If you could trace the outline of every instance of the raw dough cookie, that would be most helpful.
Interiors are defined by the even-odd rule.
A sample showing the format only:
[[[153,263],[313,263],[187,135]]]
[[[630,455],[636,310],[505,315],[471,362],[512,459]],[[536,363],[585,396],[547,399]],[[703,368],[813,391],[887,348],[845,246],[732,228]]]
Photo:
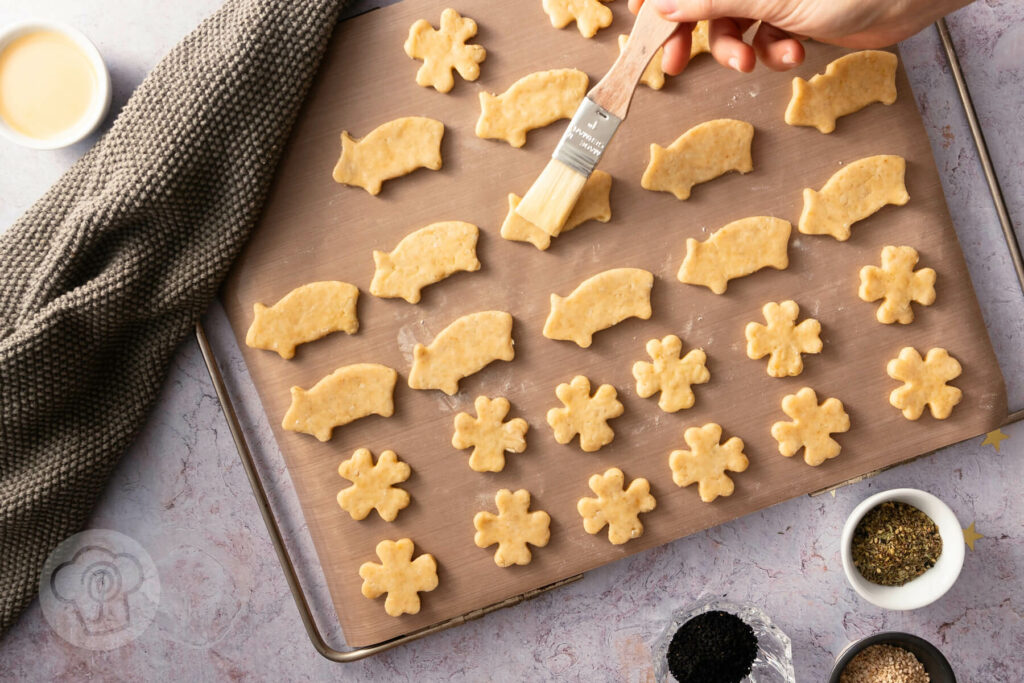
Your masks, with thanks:
[[[640,82],[655,90],[661,90],[665,83],[666,75],[661,66],[664,50],[660,47],[656,52],[651,60],[646,67],[640,78]],[[618,42],[620,53],[623,51],[628,40],[628,35],[624,34],[620,34],[618,38]]]
[[[696,23],[691,35],[691,47],[690,58],[691,60],[698,55],[704,53],[710,53],[709,36],[709,20],[703,20]]]
[[[331,438],[334,427],[341,426],[360,418],[373,414],[389,417],[393,414],[393,392],[397,377],[396,371],[384,365],[364,363],[341,367],[319,381],[309,391],[297,386],[291,387],[291,404],[282,422],[283,429],[314,435],[319,441],[326,441]]]
[[[575,69],[557,69],[532,73],[520,79],[501,95],[495,95],[484,92],[479,93],[481,112],[475,130],[477,137],[504,140],[514,147],[521,147],[525,144],[527,131],[548,125],[560,119],[571,118],[585,95],[588,83],[587,74]]]
[[[607,223],[611,218],[610,197],[612,178],[610,174],[600,170],[595,170],[585,183],[578,199],[565,223],[555,234],[567,232],[587,221],[594,220]],[[508,196],[508,213],[501,227],[500,233],[503,238],[512,241],[522,241],[532,243],[538,250],[546,250],[550,245],[552,236],[519,215],[515,210],[521,200],[520,196],[510,192]]]
[[[504,452],[523,453],[526,448],[525,434],[528,429],[528,424],[523,418],[516,418],[507,422],[503,422],[511,407],[507,399],[500,397],[492,400],[484,396],[479,396],[475,399],[474,406],[478,417],[474,418],[470,414],[463,412],[457,414],[454,421],[453,447],[460,449],[474,447],[468,461],[471,469],[477,472],[501,472],[506,464]]]
[[[374,599],[387,592],[384,609],[389,616],[397,617],[403,614],[417,614],[420,610],[420,600],[418,592],[430,592],[438,586],[437,567],[434,557],[428,553],[422,554],[413,561],[414,544],[410,539],[404,538],[397,541],[383,540],[376,545],[376,554],[382,563],[366,562],[359,567],[359,576],[363,579],[362,593],[366,598]]]
[[[551,294],[551,308],[543,329],[543,335],[548,339],[573,341],[583,348],[590,347],[594,333],[612,326],[630,317],[635,317],[646,320],[651,317],[650,293],[653,286],[653,275],[646,270],[634,268],[618,268],[602,272],[584,281],[567,298]]]
[[[473,521],[476,532],[473,542],[482,549],[498,543],[498,548],[494,556],[495,563],[500,567],[508,567],[512,565],[528,565],[532,559],[532,554],[527,544],[542,547],[546,546],[550,538],[550,516],[544,511],[529,512],[531,497],[527,490],[521,489],[513,493],[507,489],[502,489],[497,492],[495,499],[498,515],[485,511],[478,512],[474,517]]]
[[[788,241],[792,225],[783,219],[761,216],[742,219],[730,223],[716,231],[703,243],[691,238],[686,239],[687,253],[676,278],[685,283],[706,286],[715,294],[725,293],[729,279],[746,276],[766,267],[782,270],[788,267]]]
[[[475,225],[459,221],[448,221],[435,223],[410,233],[400,241],[392,252],[373,251],[376,269],[369,290],[371,294],[384,298],[402,298],[413,304],[420,302],[422,288],[444,279],[458,271],[478,271],[481,266],[475,252],[479,231]]]
[[[383,181],[405,175],[421,167],[438,171],[442,166],[440,147],[444,131],[443,122],[423,117],[404,117],[382,124],[361,139],[353,139],[346,130],[341,133],[342,152],[333,172],[333,179],[339,183],[362,187],[372,195],[378,195]]]
[[[666,148],[651,143],[650,150],[650,161],[641,179],[641,186],[648,190],[669,192],[681,200],[687,200],[694,185],[714,179],[730,171],[745,173],[752,171],[751,147],[754,129],[749,123],[732,119],[718,119],[699,124],[685,132]]]
[[[816,127],[821,133],[830,133],[834,130],[837,118],[857,111],[874,102],[881,102],[887,105],[892,104],[897,98],[895,75],[898,61],[895,54],[883,51],[867,50],[846,55],[829,64],[824,74],[816,74],[808,82],[798,77],[793,79],[793,94],[785,114],[785,120],[788,125]]]
[[[578,500],[577,509],[583,520],[586,533],[597,534],[607,525],[609,541],[616,546],[643,535],[644,528],[638,514],[652,511],[656,506],[656,500],[650,493],[649,482],[644,478],[636,478],[629,484],[628,488],[624,486],[624,474],[620,469],[612,467],[601,474],[595,474],[590,477],[588,485],[598,498],[585,497]]]
[[[860,159],[849,164],[834,174],[818,192],[806,187],[803,192],[804,204],[797,229],[803,234],[828,234],[841,242],[850,238],[852,224],[870,216],[888,204],[903,205],[910,200],[904,183],[905,161],[902,157],[891,155],[880,155]]]
[[[416,76],[416,83],[425,87],[433,87],[440,93],[448,93],[454,85],[452,70],[457,70],[460,76],[467,81],[474,81],[479,77],[480,69],[479,65],[486,57],[486,50],[480,45],[467,45],[466,41],[477,34],[477,25],[472,19],[462,17],[456,10],[449,8],[442,11],[440,30],[435,30],[428,21],[420,19],[411,26],[408,37],[404,44],[404,50],[411,59],[424,61]]]
[[[680,487],[685,487],[698,482],[698,491],[702,502],[711,503],[719,496],[730,496],[734,490],[734,483],[725,471],[744,472],[750,463],[743,451],[744,443],[739,437],[732,437],[723,444],[719,444],[723,430],[717,423],[709,423],[700,428],[694,427],[688,428],[684,434],[684,440],[691,450],[675,450],[670,453],[669,464],[673,474],[673,481]]]
[[[794,421],[788,422],[782,421],[774,423],[771,428],[771,435],[779,444],[779,452],[786,457],[792,457],[800,448],[804,448],[804,461],[811,466],[820,466],[825,460],[837,457],[842,448],[829,434],[847,432],[850,428],[850,420],[841,401],[835,398],[828,398],[819,405],[816,394],[810,387],[804,387],[795,394],[785,396],[782,401],[782,410]]]
[[[607,384],[600,385],[592,398],[590,394],[591,386],[589,379],[584,376],[577,376],[569,383],[561,383],[556,389],[556,396],[564,404],[564,408],[551,408],[547,414],[547,422],[552,427],[556,441],[561,444],[568,444],[577,433],[580,437],[580,448],[586,452],[593,452],[612,442],[614,438],[614,430],[607,424],[607,420],[623,415],[624,407],[618,400],[615,388]]]
[[[894,379],[905,383],[890,393],[890,404],[901,410],[907,420],[917,420],[922,414],[926,404],[929,408],[934,419],[946,419],[962,398],[961,390],[945,383],[958,377],[962,371],[960,363],[943,348],[931,348],[924,358],[912,347],[903,347],[898,356],[887,363],[887,374]]]
[[[662,340],[654,339],[647,342],[646,351],[654,363],[638,361],[633,365],[632,373],[637,383],[637,394],[643,398],[647,398],[660,391],[659,406],[664,412],[675,412],[692,407],[696,401],[691,385],[709,382],[710,374],[706,366],[706,353],[700,349],[693,349],[682,357],[682,342],[676,335],[667,335]]]
[[[324,281],[307,284],[294,289],[270,308],[258,302],[254,304],[254,320],[247,332],[245,343],[248,347],[275,351],[284,359],[293,359],[296,345],[319,339],[335,331],[343,331],[350,335],[355,333],[359,326],[356,308],[359,290],[352,284],[336,281]]]
[[[509,313],[500,311],[484,311],[460,317],[450,324],[427,346],[416,344],[413,354],[413,364],[407,382],[412,389],[439,389],[450,395],[457,393],[459,380],[477,372],[495,360],[511,361],[515,356],[511,334],[513,319]]]
[[[580,34],[586,38],[591,38],[601,29],[612,24],[613,14],[602,2],[608,2],[612,0],[542,0],[542,7],[549,16],[553,27],[560,29],[575,21]]]
[[[780,303],[769,302],[761,309],[768,326],[753,322],[748,323],[745,329],[745,336],[747,340],[746,352],[748,357],[756,360],[770,354],[766,370],[771,377],[799,376],[803,369],[802,353],[819,354],[823,346],[819,335],[821,328],[819,321],[812,318],[805,319],[799,325],[795,324],[800,311],[796,301],[788,300]]]
[[[884,302],[877,308],[876,317],[879,322],[886,324],[894,323],[909,324],[914,320],[913,302],[928,306],[934,303],[936,296],[935,289],[936,273],[931,267],[913,271],[919,259],[917,251],[910,246],[885,246],[881,253],[881,268],[874,266],[864,266],[860,271],[860,284],[858,295],[865,302],[872,302],[881,298]]]
[[[399,461],[395,453],[390,450],[383,451],[375,464],[371,452],[365,448],[358,448],[350,458],[339,465],[338,472],[341,477],[352,482],[352,485],[340,491],[337,496],[338,505],[355,520],[365,519],[371,510],[375,509],[384,521],[390,522],[395,519],[399,511],[409,505],[410,497],[406,491],[392,485],[407,481],[412,471],[407,463]]]

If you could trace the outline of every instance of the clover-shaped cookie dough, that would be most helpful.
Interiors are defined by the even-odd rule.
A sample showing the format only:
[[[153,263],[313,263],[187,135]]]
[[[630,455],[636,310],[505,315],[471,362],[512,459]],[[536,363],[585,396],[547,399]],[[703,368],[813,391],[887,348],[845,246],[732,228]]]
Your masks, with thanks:
[[[623,415],[624,407],[617,399],[617,393],[614,387],[603,383],[591,398],[590,393],[590,380],[584,376],[577,376],[569,383],[561,383],[556,389],[556,395],[565,407],[550,409],[547,414],[547,421],[553,430],[556,441],[561,444],[568,444],[577,433],[580,437],[580,448],[586,452],[593,452],[612,442],[614,435],[613,429],[607,424],[607,420]]]
[[[769,302],[761,309],[768,326],[753,322],[748,323],[744,331],[747,341],[747,356],[752,359],[760,359],[766,355],[770,355],[767,367],[768,374],[773,377],[797,376],[803,371],[802,353],[817,354],[823,349],[820,334],[821,327],[819,322],[812,318],[805,319],[798,326],[795,322],[799,314],[799,307],[795,301],[788,300],[780,303]]]
[[[936,297],[935,287],[936,273],[932,268],[913,270],[919,259],[918,252],[910,246],[885,246],[881,253],[881,268],[874,266],[865,266],[859,271],[860,283],[858,295],[863,301],[871,302],[883,299],[876,313],[877,320],[884,324],[900,323],[909,325],[916,317],[910,303],[915,302],[925,306],[933,304]]]
[[[486,50],[480,45],[467,45],[466,41],[477,34],[477,25],[472,19],[461,17],[456,10],[449,8],[442,11],[440,29],[436,31],[427,20],[420,19],[411,26],[404,48],[410,58],[424,61],[416,75],[416,83],[425,87],[434,87],[437,92],[448,93],[454,85],[453,68],[467,81],[474,81],[479,77],[480,69],[479,65],[486,57]]]
[[[500,567],[529,564],[533,558],[527,543],[540,547],[546,546],[550,538],[550,516],[544,511],[529,512],[531,496],[527,490],[521,489],[513,493],[507,489],[500,489],[494,499],[498,510],[498,516],[484,510],[475,515],[473,522],[477,531],[474,537],[475,544],[482,549],[497,543],[498,548],[494,556],[495,563]]]
[[[787,458],[793,456],[800,448],[804,448],[804,461],[811,466],[821,465],[825,460],[836,457],[841,451],[841,445],[832,438],[829,434],[847,432],[850,427],[850,420],[841,401],[835,398],[828,398],[819,405],[814,390],[805,386],[795,394],[785,396],[782,401],[782,409],[793,421],[789,422],[783,421],[774,423],[771,428],[772,437],[778,441],[780,453]]]
[[[505,465],[505,452],[522,453],[526,448],[525,434],[528,429],[528,424],[523,418],[516,418],[507,422],[503,422],[511,407],[507,399],[500,397],[492,400],[483,395],[475,399],[474,405],[478,417],[474,418],[469,413],[461,412],[456,415],[454,422],[455,431],[451,441],[454,448],[461,449],[474,447],[468,462],[471,469],[478,472],[501,472]]]
[[[395,519],[399,511],[409,505],[410,497],[406,491],[392,485],[407,481],[412,471],[407,463],[399,461],[395,453],[390,450],[383,451],[375,464],[371,452],[365,448],[358,448],[350,458],[342,462],[338,469],[339,475],[352,482],[352,485],[340,491],[337,496],[337,501],[340,507],[348,512],[354,520],[364,520],[372,509],[376,509],[382,519],[389,522]]]
[[[613,16],[612,11],[601,3],[612,0],[543,0],[542,5],[544,10],[549,16],[553,27],[560,29],[575,21],[580,34],[586,38],[591,38],[602,28],[609,26],[612,22]]]
[[[710,503],[720,496],[730,496],[734,490],[734,483],[725,471],[744,472],[750,463],[743,451],[745,443],[738,437],[732,437],[723,444],[719,444],[722,434],[722,428],[717,423],[709,423],[700,428],[694,427],[688,428],[684,434],[684,440],[691,450],[675,450],[670,453],[669,464],[673,474],[673,481],[680,487],[685,487],[697,482],[700,497],[703,502]]]
[[[644,478],[634,479],[628,487],[624,487],[624,473],[618,468],[610,468],[602,474],[591,475],[588,485],[598,498],[585,497],[578,500],[577,509],[583,519],[585,531],[591,534],[598,534],[607,524],[608,528],[608,539],[612,544],[619,545],[642,535],[644,528],[638,514],[652,511],[656,505],[656,500],[650,493],[649,482]]]
[[[417,592],[428,592],[434,590],[438,584],[436,561],[431,554],[425,553],[413,560],[414,542],[406,537],[397,541],[383,540],[376,545],[376,554],[382,563],[366,562],[359,567],[359,576],[363,579],[362,594],[369,599],[374,599],[387,592],[384,609],[389,616],[397,617],[405,613],[416,614],[420,611],[420,598]]]
[[[654,338],[646,343],[646,350],[654,363],[639,361],[633,364],[632,373],[637,383],[637,394],[643,398],[647,398],[660,391],[659,406],[664,412],[674,412],[694,406],[695,397],[690,385],[709,382],[710,374],[706,366],[706,355],[703,350],[693,349],[682,357],[682,342],[676,335],[669,335],[659,340]]]
[[[934,419],[946,419],[962,398],[961,390],[945,383],[958,377],[962,371],[960,363],[943,348],[931,348],[923,359],[917,350],[912,347],[904,347],[895,359],[890,360],[887,366],[887,374],[894,379],[905,383],[890,393],[890,404],[901,410],[907,420],[917,420],[922,414],[926,404],[929,408]]]

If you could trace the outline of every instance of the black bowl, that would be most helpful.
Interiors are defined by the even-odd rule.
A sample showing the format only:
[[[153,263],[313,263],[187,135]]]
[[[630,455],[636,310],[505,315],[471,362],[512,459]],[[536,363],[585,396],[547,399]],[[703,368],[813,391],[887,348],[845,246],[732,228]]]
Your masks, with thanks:
[[[884,632],[867,637],[853,643],[843,650],[837,658],[828,683],[838,683],[843,670],[854,657],[868,646],[880,644],[885,644],[900,647],[912,653],[923,665],[930,677],[931,683],[957,683],[952,667],[942,653],[929,642],[915,635],[899,632]]]

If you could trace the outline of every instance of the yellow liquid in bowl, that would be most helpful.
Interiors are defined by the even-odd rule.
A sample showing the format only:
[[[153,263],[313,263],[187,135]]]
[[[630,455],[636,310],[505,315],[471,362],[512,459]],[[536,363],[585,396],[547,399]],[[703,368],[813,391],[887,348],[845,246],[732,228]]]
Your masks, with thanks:
[[[17,37],[0,51],[0,118],[13,130],[31,138],[46,140],[58,136],[72,128],[80,121],[89,109],[98,87],[97,75],[87,54],[71,39],[55,31],[40,30]]]

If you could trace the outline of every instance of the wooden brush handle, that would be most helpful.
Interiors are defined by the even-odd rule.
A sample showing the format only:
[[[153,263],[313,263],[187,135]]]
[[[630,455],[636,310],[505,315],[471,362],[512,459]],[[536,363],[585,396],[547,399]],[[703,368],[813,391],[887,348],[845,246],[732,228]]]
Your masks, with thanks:
[[[621,119],[625,118],[634,92],[644,70],[659,49],[677,27],[678,23],[666,20],[657,12],[652,1],[648,0],[641,6],[627,43],[607,74],[599,81],[589,93],[589,97],[608,111]]]

